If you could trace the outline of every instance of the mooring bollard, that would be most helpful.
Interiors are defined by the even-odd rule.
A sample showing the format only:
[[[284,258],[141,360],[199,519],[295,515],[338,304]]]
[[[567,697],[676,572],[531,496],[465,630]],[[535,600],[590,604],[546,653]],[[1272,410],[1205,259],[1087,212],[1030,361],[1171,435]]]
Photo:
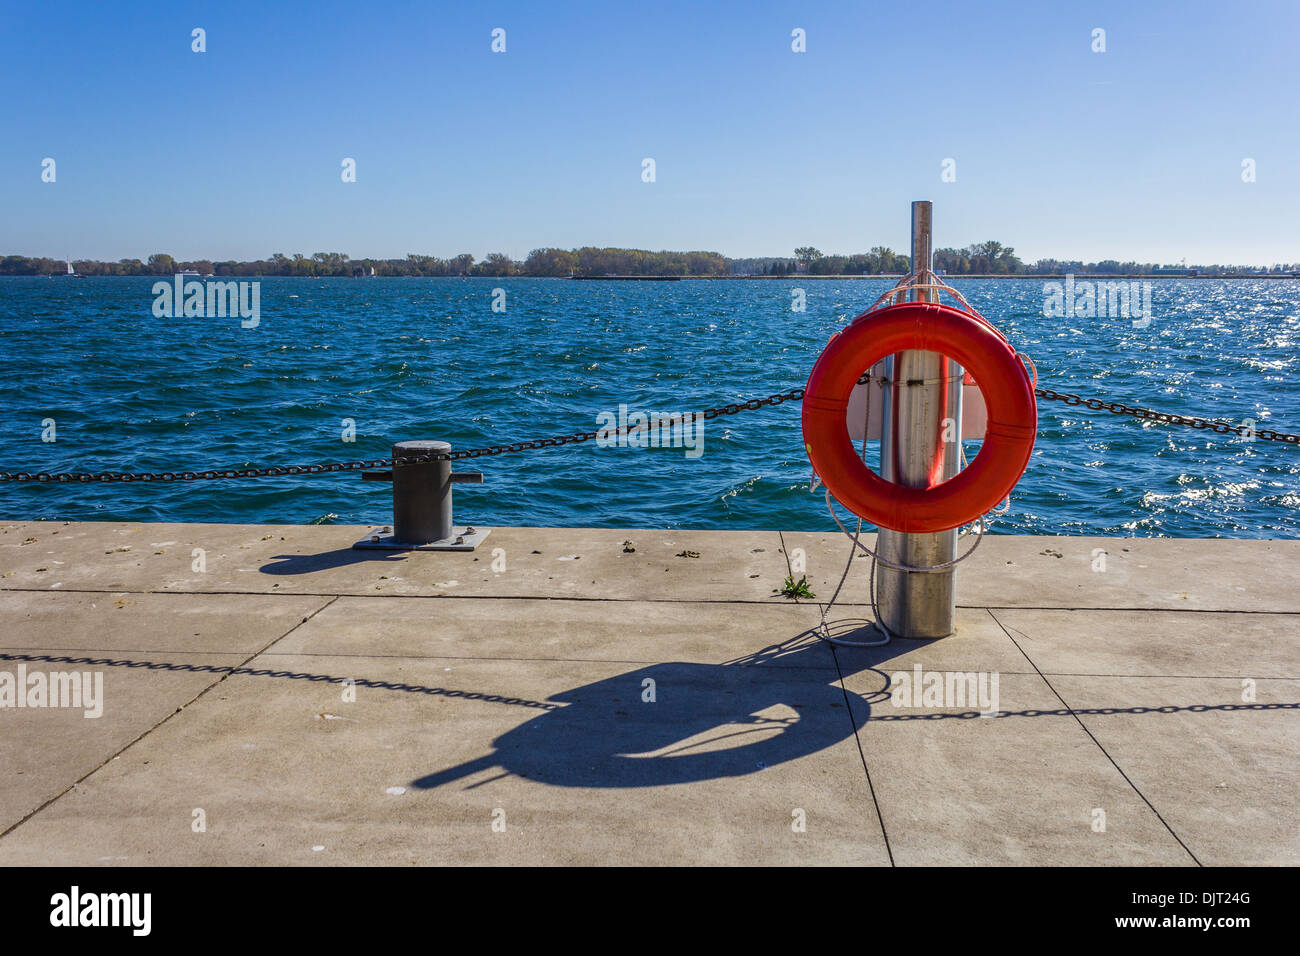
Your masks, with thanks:
[[[453,526],[453,485],[457,483],[482,483],[482,472],[453,473],[450,459],[441,458],[405,465],[396,462],[433,453],[451,452],[451,443],[434,440],[414,440],[395,443],[392,450],[395,465],[391,471],[362,472],[362,480],[391,481],[393,486],[393,526],[374,531],[353,546],[359,549],[472,551],[489,533],[488,529]]]

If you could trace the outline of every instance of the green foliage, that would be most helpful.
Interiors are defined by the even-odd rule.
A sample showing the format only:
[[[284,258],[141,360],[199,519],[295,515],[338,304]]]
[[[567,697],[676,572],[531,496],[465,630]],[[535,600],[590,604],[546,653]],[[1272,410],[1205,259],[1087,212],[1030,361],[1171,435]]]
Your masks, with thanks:
[[[147,270],[150,275],[174,275],[179,269],[173,257],[167,254],[157,253],[148,257]]]
[[[523,264],[522,271],[524,275],[548,277],[566,277],[577,271],[578,259],[576,253],[566,250],[554,248],[542,248],[531,251]]]
[[[635,249],[585,247],[572,251],[577,263],[573,270],[577,275],[595,277],[610,275],[643,276],[665,275],[670,276],[722,276],[730,273],[729,261],[719,253],[698,251],[682,252],[663,251],[657,252]]]
[[[934,268],[948,275],[965,274],[1019,274],[1029,271],[1023,262],[1015,256],[1013,248],[991,240],[971,245],[963,250],[947,248],[934,251]]]
[[[476,275],[498,277],[516,275],[517,264],[506,255],[499,253],[490,253],[484,261],[473,266],[472,274]]]
[[[608,275],[635,276],[711,276],[746,275],[787,276],[802,270],[811,275],[904,275],[910,270],[908,257],[880,245],[864,253],[826,255],[810,245],[795,250],[795,258],[771,257],[729,259],[716,252],[696,251],[687,252],[588,247],[571,250],[547,247],[532,250],[521,263],[502,253],[492,253],[478,263],[468,252],[447,260],[427,255],[410,254],[404,259],[351,259],[346,253],[319,252],[312,255],[273,253],[268,259],[251,261],[178,261],[166,253],[153,253],[146,263],[134,258],[115,261],[74,260],[75,272],[89,276],[158,276],[188,269],[220,277],[253,276],[368,276],[373,267],[377,276],[475,276],[598,277]],[[945,275],[1089,275],[1186,275],[1190,270],[1204,276],[1231,275],[1300,274],[1300,263],[1276,264],[1270,268],[1224,265],[1164,265],[1112,260],[1090,263],[1074,260],[1041,259],[1031,266],[1018,259],[1013,248],[991,239],[962,249],[944,248],[934,252],[934,268]],[[0,276],[63,275],[66,271],[65,260],[9,255],[0,257]]]
[[[811,590],[805,575],[796,582],[791,576],[786,578],[782,588],[773,592],[792,599],[805,598],[812,599],[817,596]]]

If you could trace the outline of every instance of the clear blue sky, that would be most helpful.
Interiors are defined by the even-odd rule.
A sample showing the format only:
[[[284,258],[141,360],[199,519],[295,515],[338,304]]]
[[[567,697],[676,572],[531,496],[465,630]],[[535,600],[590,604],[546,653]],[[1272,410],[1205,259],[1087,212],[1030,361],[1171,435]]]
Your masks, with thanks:
[[[996,238],[1030,261],[1043,257],[1269,264],[1300,261],[1300,5],[1294,1],[1155,3],[527,3],[21,3],[5,0],[0,35],[0,253],[116,259],[166,251],[180,258],[251,258],[329,250],[362,256],[525,254],[536,246],[604,245],[713,250],[734,256],[785,254],[806,243],[831,253],[906,246],[910,199],[934,199],[940,247]],[[207,29],[207,53],[191,53],[191,28]],[[357,183],[340,182],[342,158],[357,159]],[[490,52],[492,28],[506,29],[507,53]],[[657,182],[641,182],[642,158],[657,160]],[[791,29],[806,30],[807,53],[791,52]],[[956,159],[957,182],[940,182],[941,161]],[[39,179],[45,156],[57,161],[57,183]],[[1106,29],[1106,53],[1090,51],[1095,27]],[[1245,157],[1257,162],[1257,183],[1240,180]]]

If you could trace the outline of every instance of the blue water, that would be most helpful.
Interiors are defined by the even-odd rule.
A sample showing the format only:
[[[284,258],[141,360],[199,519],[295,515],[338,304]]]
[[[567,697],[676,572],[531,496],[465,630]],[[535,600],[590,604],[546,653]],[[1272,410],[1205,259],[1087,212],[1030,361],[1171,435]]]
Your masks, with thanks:
[[[153,318],[151,279],[0,278],[0,470],[189,470],[386,457],[393,439],[438,438],[467,447],[594,429],[599,411],[631,410],[684,412],[800,386],[829,336],[874,300],[888,281],[790,281],[577,282],[530,279],[263,279],[260,327],[245,331],[237,319]],[[1155,280],[1152,325],[1136,330],[1127,318],[1045,319],[1042,280],[956,280],[953,285],[1037,362],[1041,383],[1054,389],[1294,432],[1300,431],[1296,381],[1300,366],[1300,282],[1281,280]],[[997,532],[1292,538],[1300,534],[1300,447],[1123,419],[1042,402],[1037,448]],[[489,525],[831,529],[821,496],[809,495],[810,469],[802,450],[796,402],[709,422],[701,458],[674,451],[576,445],[461,464],[486,472],[486,483],[457,490],[457,520]],[[11,519],[381,523],[391,520],[389,486],[347,474],[195,483],[0,485],[0,516]],[[807,288],[807,312],[791,312],[791,287]],[[42,442],[42,420],[55,419],[57,442]],[[495,287],[506,289],[506,312],[491,311]],[[355,443],[342,441],[343,418],[356,421]]]

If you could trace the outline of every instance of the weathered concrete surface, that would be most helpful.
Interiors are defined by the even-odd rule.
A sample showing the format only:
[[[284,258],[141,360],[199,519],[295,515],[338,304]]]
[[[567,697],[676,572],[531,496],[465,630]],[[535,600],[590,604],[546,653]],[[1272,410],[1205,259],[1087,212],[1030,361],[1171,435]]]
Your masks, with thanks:
[[[830,596],[848,553],[842,536],[785,533],[496,529],[478,554],[350,552],[364,528],[23,522],[0,524],[0,675],[27,669],[103,672],[104,716],[90,720],[71,707],[0,710],[0,864],[717,863],[906,864],[1294,864],[1299,862],[1300,542],[989,537],[960,574],[957,634],[941,641],[836,650],[810,636],[823,608],[772,594],[800,559],[820,600]],[[997,677],[997,717],[982,718],[978,701],[891,700],[890,688],[920,672]],[[857,561],[830,621],[847,636],[868,617],[864,560]]]
[[[1300,751],[1300,730],[1295,709],[1300,698],[1300,681],[1259,680],[1255,705],[1242,704],[1240,679],[1133,679],[1088,680],[1072,676],[1051,679],[1061,696],[1080,713],[1080,720],[1203,865],[1294,865],[1300,857],[1300,823],[1296,780]]]
[[[973,607],[1115,608],[1189,610],[1295,611],[1300,582],[1300,541],[1261,541],[1220,539],[1118,538],[989,535],[957,570],[958,604]],[[810,580],[818,594],[832,592],[847,559],[849,541],[840,533],[784,533],[783,538],[790,549],[802,547],[807,556]],[[863,543],[874,550],[874,536],[863,535]],[[972,542],[965,537],[958,546],[963,553]]]
[[[804,549],[808,578],[817,594],[831,594],[848,555],[848,541],[838,533],[497,528],[481,549],[466,560],[411,561],[409,554],[351,550],[368,527],[192,524],[0,522],[0,588],[38,589],[382,595],[597,598],[612,600],[776,601],[771,590],[788,572],[786,550]],[[1300,542],[990,535],[959,569],[959,603],[972,607],[1115,608],[1189,610],[1295,611],[1294,595],[1300,588]],[[495,549],[505,552],[506,573],[492,570]],[[846,593],[846,603],[865,603],[865,587]],[[205,571],[194,571],[194,549],[202,549]],[[1105,571],[1093,571],[1103,550]],[[865,535],[862,542],[872,548],[875,536]]]
[[[370,528],[335,526],[268,526],[25,522],[0,525],[0,588],[44,588],[200,592],[419,595],[594,598],[617,600],[769,600],[786,573],[778,536],[772,532],[598,531],[578,529],[494,529],[482,548],[462,560],[410,560],[408,553],[353,550],[351,546]],[[495,572],[491,565],[497,548],[504,553],[506,572]],[[202,550],[204,571],[194,571],[194,549]]]
[[[99,717],[89,708],[0,708],[0,829],[8,828],[112,757],[245,661],[291,630],[331,599],[248,596],[235,602],[220,596],[181,595],[0,592],[0,671],[17,675],[20,664],[29,673],[102,673],[103,708]]]

